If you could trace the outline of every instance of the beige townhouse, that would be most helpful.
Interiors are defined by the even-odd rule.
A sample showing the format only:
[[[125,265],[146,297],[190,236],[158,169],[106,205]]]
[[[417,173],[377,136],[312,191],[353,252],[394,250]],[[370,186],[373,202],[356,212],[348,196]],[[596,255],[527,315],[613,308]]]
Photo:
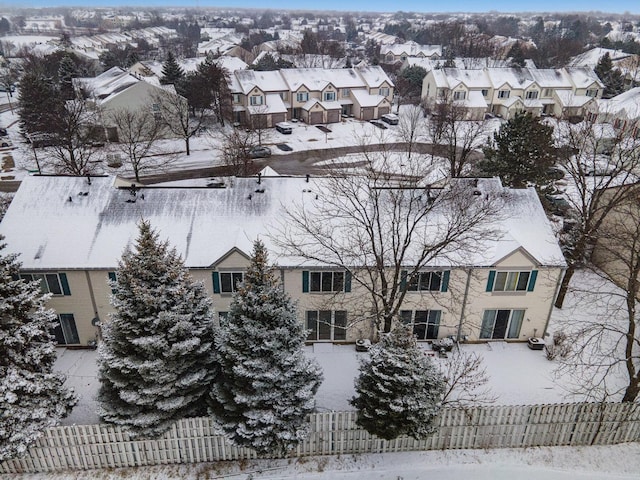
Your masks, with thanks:
[[[436,101],[442,98],[449,98],[469,108],[469,119],[479,120],[487,113],[507,119],[511,118],[518,112],[523,111],[530,112],[533,116],[550,115],[558,117],[572,117],[585,115],[588,106],[603,96],[604,86],[590,67],[568,67],[560,69],[516,68],[486,68],[479,69],[442,68],[429,71],[423,80],[422,97],[427,101]]]
[[[272,127],[278,122],[290,120],[301,121],[311,125],[334,123],[341,121],[342,116],[351,116],[365,121],[378,118],[390,112],[394,93],[394,84],[380,66],[344,69],[304,68],[272,71],[256,71],[252,70],[234,71],[230,78],[230,86],[234,116],[234,121],[240,124],[255,124],[258,117],[261,126]]]
[[[357,264],[345,270],[285,255],[273,240],[284,217],[284,206],[313,203],[314,196],[326,194],[326,178],[267,177],[229,178],[223,188],[175,187],[124,187],[112,177],[29,176],[22,183],[0,227],[7,246],[4,254],[19,254],[22,278],[40,280],[43,292],[52,294],[49,304],[57,313],[59,322],[55,332],[59,345],[78,346],[94,345],[100,334],[100,323],[110,321],[110,280],[115,279],[119,258],[137,237],[139,219],[145,219],[178,251],[194,278],[203,282],[211,295],[218,316],[225,317],[238,281],[242,281],[254,239],[264,240],[286,291],[297,301],[299,318],[308,330],[309,342],[350,342],[375,336],[371,319],[366,314],[369,295],[352,277],[358,273]],[[401,286],[407,293],[396,321],[410,324],[419,341],[429,341],[453,335],[468,341],[524,341],[544,334],[566,263],[534,189],[504,189],[498,179],[481,179],[469,194],[481,196],[484,188],[505,198],[501,215],[494,220],[500,237],[478,238],[475,254],[433,259],[414,279],[403,272]]]

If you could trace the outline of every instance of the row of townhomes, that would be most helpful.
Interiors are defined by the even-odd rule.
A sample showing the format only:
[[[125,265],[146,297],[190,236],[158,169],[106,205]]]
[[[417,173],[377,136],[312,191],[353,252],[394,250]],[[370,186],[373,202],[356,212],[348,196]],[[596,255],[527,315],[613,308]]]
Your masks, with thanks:
[[[242,280],[254,239],[264,240],[285,289],[298,304],[298,317],[309,331],[309,342],[350,342],[375,336],[371,318],[364,321],[360,310],[369,297],[363,286],[355,281],[359,265],[342,269],[288,255],[276,240],[285,217],[283,208],[303,204],[314,209],[327,191],[327,178],[264,176],[230,179],[224,188],[125,186],[115,177],[26,176],[0,225],[0,234],[6,236],[7,253],[19,254],[22,278],[41,280],[42,290],[52,295],[48,305],[56,310],[60,324],[55,333],[59,345],[78,346],[93,345],[99,337],[99,323],[108,321],[110,311],[110,279],[115,279],[119,258],[137,237],[139,220],[147,219],[160,235],[176,248],[194,278],[205,283],[219,317],[225,317],[237,282]],[[396,321],[410,324],[419,340],[426,341],[453,335],[468,341],[523,341],[544,335],[566,263],[534,189],[505,189],[498,179],[455,179],[472,201],[494,195],[504,199],[501,215],[496,217],[491,227],[501,235],[477,239],[469,255],[457,250],[455,256],[435,257],[414,280],[402,283],[406,295]],[[438,228],[437,222],[427,228]]]
[[[309,124],[338,123],[343,115],[354,117],[365,121],[377,118],[390,112],[394,91],[394,85],[382,68],[378,66],[360,68],[340,69],[306,68],[268,71],[239,70],[232,73],[230,85],[233,98],[234,121],[240,124],[254,122],[256,116],[262,119],[263,126],[270,127],[279,122],[295,119]]]
[[[470,108],[469,119],[482,119],[487,112],[508,119],[520,111],[527,111],[536,116],[551,115],[558,117],[582,116],[603,94],[604,86],[591,67],[568,67],[557,69],[513,68],[493,68],[471,69],[443,68],[429,71],[423,81],[422,97],[432,102],[440,98],[450,98]]]

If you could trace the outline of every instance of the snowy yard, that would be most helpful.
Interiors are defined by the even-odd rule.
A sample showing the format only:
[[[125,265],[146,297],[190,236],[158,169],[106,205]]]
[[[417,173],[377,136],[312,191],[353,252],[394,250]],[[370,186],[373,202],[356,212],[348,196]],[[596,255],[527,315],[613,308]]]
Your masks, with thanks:
[[[523,343],[492,342],[488,343],[461,345],[463,351],[474,352],[482,357],[490,378],[490,387],[498,405],[538,404],[580,401],[584,398],[572,396],[564,387],[571,382],[566,378],[555,378],[554,371],[558,364],[546,359],[544,352],[531,350]],[[353,382],[358,370],[358,358],[367,353],[356,353],[354,345],[320,344],[304,347],[308,355],[316,358],[323,369],[325,378],[316,397],[318,411],[351,410],[349,400],[354,394]],[[95,398],[99,386],[96,370],[96,352],[91,350],[77,350],[59,349],[56,369],[67,374],[67,383],[74,388],[81,400],[69,417],[63,420],[63,424],[89,424],[98,422]],[[598,315],[593,304],[582,302],[580,295],[570,294],[562,310],[554,309],[550,330],[559,329],[567,318]],[[588,286],[595,282],[594,274],[579,271],[572,281],[575,286]],[[436,358],[435,362],[445,362],[449,360]],[[426,343],[423,348],[430,350]]]
[[[637,479],[640,468],[640,443],[602,447],[547,447],[520,449],[480,450],[457,450],[356,455],[337,457],[310,457],[286,460],[258,460],[238,462],[221,462],[201,464],[134,468],[53,474],[32,474],[5,476],[14,480],[115,480],[123,478],[137,480],[201,480],[205,479],[270,480],[296,479],[301,480],[422,480],[426,478],[448,480],[529,480],[534,477],[546,480],[616,480]]]

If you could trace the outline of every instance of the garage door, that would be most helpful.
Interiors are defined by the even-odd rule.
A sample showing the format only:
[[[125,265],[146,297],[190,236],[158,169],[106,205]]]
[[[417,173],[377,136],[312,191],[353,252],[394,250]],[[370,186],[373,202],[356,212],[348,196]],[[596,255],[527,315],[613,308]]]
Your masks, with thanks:
[[[340,121],[340,111],[335,110],[333,111],[328,111],[327,122],[328,123],[336,123]]]
[[[271,117],[272,125],[273,127],[276,123],[283,122],[286,120],[286,114],[284,113],[280,113],[276,114],[272,114]]]
[[[321,111],[317,112],[310,112],[310,119],[309,123],[313,125],[323,123],[323,113],[324,112]]]
[[[388,107],[379,107],[378,112],[379,115],[377,116],[381,117],[383,115],[390,113],[390,108]]]
[[[374,118],[374,107],[367,107],[362,109],[362,120],[368,121]]]

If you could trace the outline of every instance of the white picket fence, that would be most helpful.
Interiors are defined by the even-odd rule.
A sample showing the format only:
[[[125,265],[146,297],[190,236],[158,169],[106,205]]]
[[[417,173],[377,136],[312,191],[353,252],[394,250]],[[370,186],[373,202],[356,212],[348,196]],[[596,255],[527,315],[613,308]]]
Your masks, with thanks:
[[[356,426],[356,412],[329,412],[310,415],[310,434],[290,456],[328,455],[446,449],[464,449],[551,446],[604,445],[640,441],[640,405],[636,403],[582,403],[524,406],[496,406],[465,409],[442,409],[436,433],[423,440],[403,437],[390,441],[381,440]],[[209,418],[201,417],[179,421],[160,439],[133,442],[120,428],[106,425],[82,425],[50,428],[27,452],[25,456],[0,463],[0,473],[47,472],[69,469],[91,469],[202,462],[256,458],[253,450],[231,446],[223,437],[216,434]]]

